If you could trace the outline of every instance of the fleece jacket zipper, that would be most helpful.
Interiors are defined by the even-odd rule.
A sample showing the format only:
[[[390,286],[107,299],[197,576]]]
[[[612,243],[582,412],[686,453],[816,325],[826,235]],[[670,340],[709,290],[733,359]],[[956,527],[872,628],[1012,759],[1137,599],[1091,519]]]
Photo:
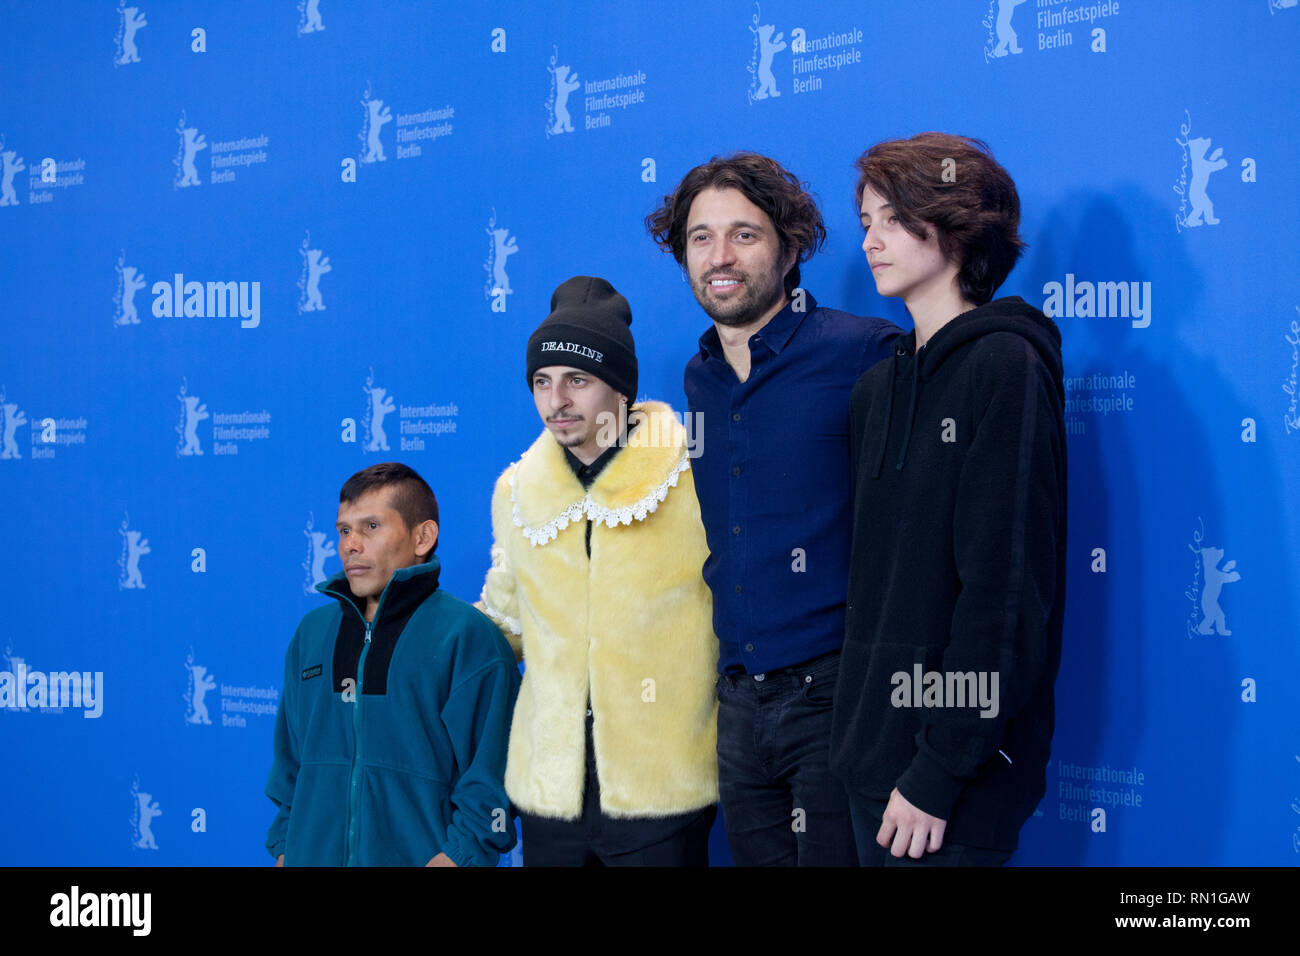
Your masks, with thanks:
[[[373,621],[366,621],[359,608],[345,595],[335,591],[324,592],[342,600],[355,610],[365,623],[365,639],[358,661],[352,719],[354,735],[354,750],[350,775],[346,827],[346,845],[345,866],[358,866],[359,845],[359,822],[358,815],[360,776],[362,752],[361,717],[364,665],[367,654],[372,642],[372,634],[375,624],[380,619],[384,598],[391,583],[391,578],[380,596]]]
[[[361,739],[360,713],[362,705],[362,689],[365,659],[371,644],[373,622],[366,622],[365,641],[358,660],[355,693],[353,709],[354,751],[350,779],[347,820],[347,847],[346,866],[357,866],[359,827],[358,815],[361,754]]]

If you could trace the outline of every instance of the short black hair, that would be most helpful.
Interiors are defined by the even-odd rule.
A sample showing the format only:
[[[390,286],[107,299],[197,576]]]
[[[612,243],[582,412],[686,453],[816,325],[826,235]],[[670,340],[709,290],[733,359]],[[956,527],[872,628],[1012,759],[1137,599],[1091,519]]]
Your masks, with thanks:
[[[343,485],[339,497],[340,504],[353,502],[369,491],[382,488],[391,488],[390,505],[401,517],[407,529],[411,530],[428,519],[440,525],[437,500],[432,490],[420,475],[407,465],[396,462],[384,462],[369,467],[352,475]],[[437,550],[439,534],[429,554]]]

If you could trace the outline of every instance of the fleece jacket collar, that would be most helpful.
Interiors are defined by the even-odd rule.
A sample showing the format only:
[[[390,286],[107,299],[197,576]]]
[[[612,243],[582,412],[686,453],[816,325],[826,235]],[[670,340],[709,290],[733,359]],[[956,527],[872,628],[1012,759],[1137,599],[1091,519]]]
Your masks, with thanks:
[[[364,616],[365,600],[354,595],[344,571],[316,587],[318,591],[337,600],[343,608],[333,654],[333,679],[336,691],[346,691],[343,681],[348,678],[355,680],[367,633],[371,639],[371,648],[365,659],[363,679],[359,682],[364,695],[385,695],[388,671],[392,656],[408,621],[422,603],[437,590],[440,573],[440,561],[432,554],[427,562],[396,570],[380,597],[375,617],[368,628]]]

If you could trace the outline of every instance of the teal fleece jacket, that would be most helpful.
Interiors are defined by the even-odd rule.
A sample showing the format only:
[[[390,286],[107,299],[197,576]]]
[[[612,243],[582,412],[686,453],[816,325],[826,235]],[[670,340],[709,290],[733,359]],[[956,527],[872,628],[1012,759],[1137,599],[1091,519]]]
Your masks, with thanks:
[[[273,857],[285,854],[285,865],[423,865],[442,851],[457,865],[494,865],[516,842],[503,782],[509,730],[521,678],[512,651],[495,625],[470,605],[438,588],[440,565],[435,555],[428,562],[397,570],[381,596],[373,622],[367,623],[343,573],[316,588],[337,601],[305,615],[286,653],[284,682],[274,730],[274,757],[265,792],[279,809],[267,833],[266,847]]]

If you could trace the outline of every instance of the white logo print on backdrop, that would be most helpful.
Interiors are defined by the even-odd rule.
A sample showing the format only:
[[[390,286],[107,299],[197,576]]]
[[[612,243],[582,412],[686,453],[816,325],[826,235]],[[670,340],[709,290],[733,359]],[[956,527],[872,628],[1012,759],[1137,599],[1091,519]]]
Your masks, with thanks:
[[[204,698],[208,691],[213,690],[216,686],[215,678],[207,672],[206,666],[194,664],[194,653],[192,645],[188,653],[185,666],[188,676],[187,690],[184,696],[187,704],[186,723],[208,725],[212,724]]]
[[[212,419],[212,454],[217,456],[236,455],[271,439],[270,427],[273,423],[273,414],[264,408],[255,410],[225,411],[219,408],[211,412],[198,396],[189,393],[187,379],[183,378],[177,399],[180,404],[180,418],[174,429],[178,437],[176,457],[201,456],[205,453],[199,436],[198,427],[200,423]]]
[[[506,269],[506,259],[519,251],[516,238],[505,228],[498,227],[494,208],[486,230],[489,237],[489,254],[484,266],[488,276],[485,286],[485,297],[491,302],[492,312],[505,312],[507,304],[505,297],[513,293]]]
[[[0,206],[14,206],[20,203],[13,185],[14,176],[19,172],[26,170],[24,158],[17,155],[16,151],[12,149],[5,149],[5,138],[0,134]]]
[[[143,537],[140,531],[131,529],[130,524],[129,513],[124,513],[124,519],[119,528],[119,533],[122,538],[122,548],[118,563],[119,572],[118,585],[119,589],[144,589],[145,585],[139,567],[140,558],[151,553],[148,539]]]
[[[299,250],[302,261],[302,271],[297,284],[300,294],[297,309],[300,314],[307,311],[321,311],[326,308],[320,292],[319,283],[322,275],[333,270],[329,258],[323,255],[322,249],[310,249],[310,234],[308,230]]]
[[[1216,633],[1222,636],[1230,636],[1232,632],[1227,627],[1225,613],[1220,601],[1223,585],[1241,581],[1241,573],[1235,570],[1236,560],[1230,560],[1219,566],[1225,555],[1225,549],[1204,545],[1204,522],[1198,517],[1198,528],[1193,533],[1189,548],[1197,557],[1197,565],[1191,585],[1184,593],[1192,605],[1186,627],[1188,638],[1198,635],[1206,636]]]
[[[753,33],[753,51],[748,68],[751,78],[748,96],[749,102],[781,96],[772,70],[773,56],[787,48],[783,32],[776,32],[773,24],[760,25],[761,10],[757,1],[749,30]]]
[[[21,459],[22,455],[16,439],[17,428],[28,423],[27,417],[17,404],[7,401],[7,390],[0,385],[0,414],[3,418],[0,422],[0,459]]]
[[[138,30],[148,25],[144,15],[137,6],[125,6],[125,0],[119,0],[118,9],[120,20],[115,40],[116,44],[115,67],[140,62],[139,52],[134,39]]]
[[[300,18],[298,26],[298,35],[301,36],[308,33],[323,31],[325,27],[322,22],[319,7],[320,0],[298,0],[297,8],[300,14]]]
[[[368,82],[362,102],[365,112],[362,128],[359,137],[365,149],[359,156],[360,162],[368,164],[387,161],[380,135],[382,128],[393,120],[391,112],[382,99],[373,98],[370,84]]]
[[[198,396],[187,394],[187,381],[184,377],[177,399],[181,404],[181,416],[175,430],[179,437],[176,454],[180,456],[202,455],[203,452],[197,432],[199,422],[209,419],[210,415],[206,406]]]
[[[381,450],[386,451],[390,450],[386,433],[383,424],[384,418],[396,409],[394,398],[388,394],[386,389],[374,385],[373,367],[371,368],[363,388],[368,398],[368,404],[364,418],[365,430],[364,450],[368,452]]]
[[[455,402],[428,402],[421,404],[398,404],[387,388],[375,385],[374,370],[371,366],[363,390],[368,398],[361,420],[363,431],[362,450],[366,452],[390,451],[390,441],[385,419],[392,413],[397,412],[400,450],[404,452],[425,451],[428,438],[457,434],[459,407]],[[343,431],[341,437],[344,443],[356,443],[357,421],[349,417],[342,420]]]
[[[358,137],[362,148],[356,157],[344,157],[342,181],[355,182],[357,164],[370,165],[388,161],[382,136],[383,128],[390,123],[395,124],[396,160],[419,158],[424,155],[425,149],[438,140],[452,135],[454,128],[455,108],[447,102],[438,107],[429,106],[413,112],[393,112],[387,101],[375,97],[368,80],[363,100],[363,121]]]
[[[827,83],[834,84],[843,71],[862,64],[864,60],[862,47],[866,33],[860,25],[842,22],[826,32],[816,32],[810,38],[807,27],[797,25],[790,28],[788,35],[773,24],[764,24],[760,5],[755,3],[755,11],[746,27],[752,36],[751,56],[746,69],[749,75],[747,97],[749,104],[779,97],[783,94],[777,79],[777,54],[790,50],[790,59],[779,61],[781,73],[789,71],[790,81],[789,91],[794,95],[817,93],[826,88]]]
[[[306,573],[303,589],[305,595],[316,595],[316,584],[323,583],[329,577],[324,568],[325,563],[329,558],[338,556],[334,542],[327,532],[314,529],[314,513],[309,512],[309,518],[304,533],[307,539],[307,556],[301,566]]]
[[[195,164],[195,159],[199,151],[206,149],[208,144],[202,133],[195,127],[186,125],[186,116],[183,110],[176,131],[179,135],[179,143],[177,155],[173,160],[173,165],[177,167],[177,174],[173,182],[174,189],[200,185],[201,183]]]
[[[198,153],[204,150],[210,150],[208,182],[215,184],[229,184],[237,181],[241,175],[246,176],[253,167],[269,163],[269,137],[265,133],[215,140],[211,145],[197,127],[187,124],[186,112],[182,111],[176,130],[179,137],[178,151],[172,162],[177,170],[173,183],[174,189],[196,186],[203,182],[196,164]],[[237,173],[237,169],[243,167],[243,173]]]
[[[125,265],[125,254],[123,249],[117,259],[116,270],[118,275],[117,290],[114,296],[115,313],[114,324],[118,326],[139,324],[139,318],[135,300],[135,294],[146,286],[146,280],[136,267]]]
[[[1179,128],[1179,135],[1175,141],[1181,148],[1182,156],[1181,172],[1172,190],[1180,197],[1175,219],[1177,230],[1205,225],[1217,225],[1220,221],[1214,214],[1214,208],[1207,192],[1210,175],[1227,166],[1227,160],[1222,158],[1223,149],[1219,147],[1210,152],[1211,141],[1209,137],[1191,137],[1190,111],[1185,109],[1185,117]],[[1253,181],[1253,166],[1242,175]],[[1189,164],[1191,168],[1190,184],[1188,178]]]
[[[558,57],[558,48],[554,46],[547,69],[550,76],[550,90],[546,104],[548,116],[546,130],[547,138],[567,132],[575,132],[568,106],[569,96],[580,87],[581,83],[569,65],[557,65]]]
[[[133,835],[132,844],[133,848],[158,850],[158,848],[151,826],[152,820],[162,814],[159,804],[150,793],[139,790],[138,774],[134,779],[130,790],[132,798],[132,814],[131,819]]]
[[[1015,9],[1027,0],[990,0],[988,14],[983,23],[989,30],[984,53],[986,62],[993,58],[998,58],[1022,53],[1017,34],[1012,25],[1012,19]]]

